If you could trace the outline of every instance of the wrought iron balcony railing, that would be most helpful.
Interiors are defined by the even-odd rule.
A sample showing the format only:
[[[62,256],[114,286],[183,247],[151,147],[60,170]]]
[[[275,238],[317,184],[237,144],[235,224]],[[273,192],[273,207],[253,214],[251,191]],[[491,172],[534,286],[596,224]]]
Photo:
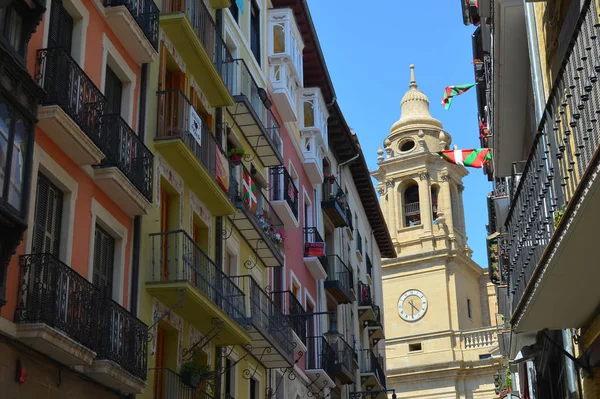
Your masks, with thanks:
[[[239,323],[243,323],[246,316],[244,309],[244,294],[231,278],[224,273],[194,241],[185,231],[181,230],[150,234],[152,242],[152,269],[150,278],[152,282],[188,281],[213,303],[232,319]]]
[[[324,370],[327,375],[335,382],[336,365],[335,367],[336,355],[334,350],[323,336],[307,337],[306,368],[306,370]]]
[[[42,105],[55,105],[60,106],[92,141],[100,150],[105,148],[104,139],[101,135],[101,118],[105,112],[107,101],[105,97],[77,63],[64,48],[48,48],[37,51],[36,77],[39,85],[45,89],[46,93],[41,102]]]
[[[374,278],[373,271],[373,266],[370,258],[368,254],[366,256],[366,274],[372,278]]]
[[[155,368],[153,369],[149,369],[150,375],[150,380],[155,382],[153,386],[147,389],[153,389],[153,399],[163,399],[167,398],[182,399],[197,399],[196,388],[186,384],[182,381],[181,376],[172,370],[167,368]]]
[[[355,350],[348,344],[344,338],[340,336],[341,337],[331,338],[328,341],[330,346],[332,347],[335,354],[335,361],[336,367],[338,371],[342,371],[349,376],[353,376],[355,371],[355,360],[358,360],[358,356]]]
[[[184,142],[219,185],[226,194],[231,195],[231,185],[221,180],[224,173],[218,168],[217,164],[226,158],[226,154],[216,139],[208,124],[201,119],[190,101],[181,89],[170,89],[158,93],[158,128],[156,132],[156,140],[179,139]],[[198,137],[191,131],[195,123],[200,123]],[[227,174],[232,164],[227,159]]]
[[[18,323],[44,323],[51,327],[62,331],[74,340],[84,345],[97,353],[97,358],[111,360],[133,375],[145,381],[147,362],[147,343],[148,327],[124,308],[110,298],[103,297],[100,289],[49,253],[24,255],[20,257],[21,273],[21,285],[19,303],[14,317]]]
[[[231,90],[233,84],[234,66],[233,59],[226,46],[225,42],[210,13],[203,1],[185,0],[169,0],[164,3],[162,13],[184,13],[191,24],[197,37],[202,44],[208,56],[231,93],[234,94]]]
[[[337,182],[334,177],[326,177],[322,187],[323,195],[321,205],[323,209],[332,221],[336,227],[343,227],[350,226],[352,221],[352,217],[348,215],[348,209],[346,193],[342,189]]]
[[[582,188],[594,178],[588,169],[597,160],[599,144],[596,123],[600,90],[598,83],[598,59],[596,55],[600,50],[597,34],[597,17],[599,10],[595,2],[585,0],[569,46],[551,92],[528,158],[511,199],[511,205],[505,225],[507,232],[505,250],[508,256],[510,273],[509,286],[513,299],[513,309],[517,309],[528,285],[535,273],[538,265],[555,232],[554,219],[559,218],[568,203],[581,196]],[[512,178],[513,184],[517,184],[517,178]]]
[[[230,90],[236,101],[237,102],[248,102],[263,131],[262,135],[263,139],[253,139],[251,145],[256,145],[255,150],[258,154],[262,152],[259,147],[270,146],[276,157],[279,158],[279,162],[270,163],[264,166],[274,166],[282,164],[283,147],[280,132],[280,127],[275,117],[270,108],[270,101],[267,96],[265,89],[259,87],[243,59],[236,59],[231,62],[232,67],[231,71],[232,75]]]
[[[384,390],[386,386],[386,380],[383,365],[383,360],[381,356],[377,357],[371,349],[359,349],[359,368],[361,374],[373,373],[376,377]]]
[[[304,239],[304,257],[310,257],[315,256],[323,259],[323,263],[326,262],[326,246],[324,241],[316,227],[303,227]]]
[[[283,237],[284,224],[281,220],[264,194],[262,189],[257,185],[252,173],[247,170],[243,165],[236,168],[242,173],[238,177],[240,183],[235,194],[235,205],[240,209],[245,210],[247,215],[254,220],[256,226],[256,230],[264,237],[264,241],[281,256],[283,255],[283,248],[284,244]]]
[[[44,323],[63,332],[72,339],[93,350],[97,347],[97,336],[99,332],[97,325],[98,308],[100,307],[100,293],[96,287],[73,269],[49,253],[22,255],[20,259],[21,280],[18,305],[15,314],[15,322],[20,323]]]
[[[135,20],[154,49],[158,52],[159,22],[159,9],[156,5],[153,0],[143,0],[139,1],[129,0],[104,0],[104,7],[110,7],[125,6]]]
[[[119,114],[102,116],[100,121],[101,131],[100,135],[103,139],[104,143],[103,150],[106,157],[101,163],[99,167],[106,167],[115,166],[123,173],[148,201],[152,201],[153,175],[153,161],[154,157],[152,153]]]
[[[287,202],[295,217],[298,221],[298,210],[299,206],[298,195],[298,190],[287,170],[284,166],[270,167],[272,189],[271,190],[271,201],[280,201],[284,200]]]
[[[247,324],[252,324],[285,358],[291,359],[293,352],[291,325],[286,317],[277,306],[270,297],[250,275],[243,275],[239,276],[231,276],[232,281],[246,294],[248,302],[247,313]]]
[[[292,291],[286,290],[288,291],[280,291],[272,292],[271,295],[273,301],[282,313],[287,316],[293,330],[303,343],[306,344],[307,324],[308,317],[305,310],[298,299],[293,295]]]
[[[353,288],[353,273],[351,268],[346,265],[338,255],[328,255],[326,258],[326,264],[325,268],[327,273],[327,277],[325,283],[325,288],[328,289],[328,288],[340,291],[339,295],[335,296],[344,303],[351,303],[354,299],[352,292]]]
[[[97,358],[111,360],[118,364],[127,371],[143,380],[146,380],[147,370],[147,348],[148,326],[110,298],[103,298],[101,310],[98,315],[97,321],[94,327],[98,329],[98,335]]]

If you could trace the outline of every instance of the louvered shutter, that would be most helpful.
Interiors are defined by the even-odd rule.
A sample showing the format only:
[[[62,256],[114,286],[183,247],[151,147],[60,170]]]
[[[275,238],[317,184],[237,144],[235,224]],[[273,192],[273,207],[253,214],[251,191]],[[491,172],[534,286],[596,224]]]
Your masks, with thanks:
[[[64,7],[62,0],[52,0],[50,16],[50,22],[48,42],[48,48],[52,48],[61,47],[65,49],[70,56],[71,52],[73,27],[73,19]]]
[[[96,226],[95,233],[94,258],[93,273],[93,284],[100,289],[102,295],[112,299],[113,274],[114,270],[114,254],[115,240],[108,233],[98,226]]]
[[[63,194],[61,190],[51,182],[43,175],[39,173],[38,178],[34,222],[32,253],[50,253],[58,257],[60,252],[60,242],[62,215]]]

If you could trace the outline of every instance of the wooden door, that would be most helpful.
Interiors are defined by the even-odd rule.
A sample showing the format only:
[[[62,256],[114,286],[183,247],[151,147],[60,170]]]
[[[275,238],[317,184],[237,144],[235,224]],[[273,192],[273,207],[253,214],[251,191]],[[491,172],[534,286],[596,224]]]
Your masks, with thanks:
[[[160,232],[163,233],[161,241],[161,274],[162,280],[169,280],[169,253],[170,239],[174,239],[176,238],[166,234],[169,230],[169,195],[162,187],[160,190]]]
[[[165,387],[165,371],[166,349],[166,335],[163,329],[159,326],[157,326],[156,337],[156,362],[155,369],[154,392],[154,399],[164,399]]]

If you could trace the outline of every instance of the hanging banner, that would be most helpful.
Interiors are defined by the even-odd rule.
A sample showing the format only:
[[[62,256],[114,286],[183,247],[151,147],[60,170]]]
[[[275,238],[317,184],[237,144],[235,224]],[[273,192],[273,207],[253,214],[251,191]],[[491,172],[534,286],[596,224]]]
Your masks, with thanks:
[[[201,148],[202,145],[202,119],[197,113],[193,106],[190,105],[189,131],[194,138],[197,143]]]
[[[229,161],[227,157],[222,153],[218,145],[215,145],[216,149],[216,179],[219,184],[225,192],[229,192],[230,184],[230,178]]]
[[[236,6],[237,4],[238,9],[241,14],[244,14],[244,0],[235,0]]]

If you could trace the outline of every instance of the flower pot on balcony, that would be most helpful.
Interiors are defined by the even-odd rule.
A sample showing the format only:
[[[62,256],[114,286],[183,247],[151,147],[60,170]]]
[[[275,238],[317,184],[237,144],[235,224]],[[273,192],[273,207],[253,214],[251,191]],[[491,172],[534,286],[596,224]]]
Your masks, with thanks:
[[[228,157],[232,163],[232,164],[237,165],[235,166],[240,165],[243,158],[245,154],[245,150],[242,148],[232,148],[227,154]]]

